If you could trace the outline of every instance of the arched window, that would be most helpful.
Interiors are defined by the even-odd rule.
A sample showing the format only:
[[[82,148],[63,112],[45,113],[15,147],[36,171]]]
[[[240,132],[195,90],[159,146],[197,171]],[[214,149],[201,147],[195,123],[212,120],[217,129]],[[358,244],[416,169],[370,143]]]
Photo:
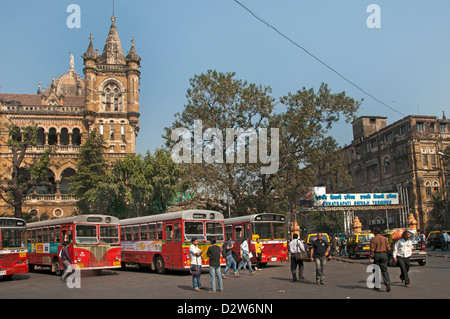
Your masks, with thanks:
[[[68,130],[67,128],[63,128],[61,129],[60,138],[60,145],[69,145],[69,135]]]
[[[42,127],[38,128],[37,133],[37,145],[45,145],[45,132],[44,128],[40,128]]]
[[[431,188],[431,183],[430,181],[426,181],[425,183],[426,193],[427,197],[430,198],[432,193]]]
[[[121,110],[122,104],[122,95],[119,87],[116,83],[112,82],[110,82],[105,86],[103,95],[104,97],[104,107],[105,111],[114,111],[116,112]]]
[[[77,146],[81,145],[81,136],[80,129],[76,128],[75,127],[72,131],[72,145]]]
[[[384,157],[383,163],[384,173],[390,173],[391,171],[391,166],[390,159],[391,158],[387,157],[385,159]]]
[[[58,139],[57,132],[55,128],[51,128],[49,129],[48,140],[48,144],[51,145],[56,145],[58,141]]]
[[[74,169],[69,167],[64,170],[61,175],[60,192],[62,194],[69,194],[70,190],[70,184],[71,176],[72,178],[75,174],[75,170]]]

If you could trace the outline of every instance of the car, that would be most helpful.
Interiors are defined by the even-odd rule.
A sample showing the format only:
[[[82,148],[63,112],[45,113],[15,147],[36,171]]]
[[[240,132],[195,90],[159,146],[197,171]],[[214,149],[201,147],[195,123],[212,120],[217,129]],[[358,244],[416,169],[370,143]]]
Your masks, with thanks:
[[[374,236],[373,232],[364,231],[366,232],[357,233],[349,235],[349,238],[347,244],[347,248],[346,248],[349,258],[369,257],[370,253],[370,241]]]
[[[441,248],[441,243],[440,239],[441,233],[440,231],[432,231],[428,234],[427,241],[427,248],[428,246],[431,250],[435,250],[437,248]],[[450,230],[444,230],[446,233],[450,235]]]
[[[409,230],[412,234],[411,239],[413,243],[412,255],[409,260],[412,262],[418,262],[419,265],[424,266],[427,261],[427,253],[425,250],[425,244],[420,240],[419,236],[415,230],[403,229],[404,230]],[[396,266],[392,253],[396,240],[392,240],[392,235],[396,232],[403,230],[401,229],[394,229],[383,232],[383,236],[387,237],[391,246],[391,251],[388,257],[388,265],[392,267]]]

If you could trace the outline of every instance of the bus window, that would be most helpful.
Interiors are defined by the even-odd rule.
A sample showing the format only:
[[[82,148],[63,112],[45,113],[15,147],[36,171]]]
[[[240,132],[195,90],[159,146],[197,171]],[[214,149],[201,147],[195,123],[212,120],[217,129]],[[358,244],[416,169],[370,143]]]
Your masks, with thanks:
[[[147,233],[147,229],[148,225],[146,224],[141,224],[140,227],[140,240],[147,240],[148,238]]]
[[[101,225],[99,226],[100,232],[100,242],[104,244],[118,244],[119,242],[119,227],[115,225]]]
[[[174,241],[181,241],[182,237],[181,232],[181,228],[179,223],[174,225]]]
[[[148,239],[151,240],[155,240],[156,238],[156,224],[149,224],[148,227],[148,235],[149,233]]]
[[[226,225],[225,228],[226,238],[229,239],[227,238],[232,238],[232,225]]]
[[[76,231],[75,236],[77,244],[94,244],[98,243],[97,232],[97,227],[94,225],[76,225],[75,229]]]
[[[206,222],[206,232],[207,240],[210,241],[211,241],[212,238],[214,238],[219,241],[223,241],[224,239],[223,228],[223,224],[219,222]]]
[[[42,228],[38,228],[37,231],[36,238],[37,236],[36,242],[38,243],[42,243]]]
[[[196,238],[200,241],[204,241],[205,240],[203,226],[203,222],[199,221],[185,221],[184,224],[184,229],[185,239],[188,241],[195,237]]]
[[[284,224],[278,224],[274,223],[273,225],[274,239],[286,239],[285,230]]]
[[[43,230],[43,242],[46,243],[48,242],[48,227],[44,227]]]
[[[49,227],[49,242],[53,243],[55,238],[55,228],[53,227]]]
[[[235,229],[235,240],[237,241],[241,241],[242,239],[243,234],[242,233],[242,227],[240,226],[236,226]]]
[[[61,239],[60,232],[60,226],[56,226],[55,229],[55,242],[58,243],[60,242],[60,237]]]
[[[272,239],[271,224],[272,223],[254,223],[253,226],[253,234],[258,234],[261,240],[262,239]]]
[[[36,243],[36,229],[32,229],[31,238],[31,243]]]
[[[139,239],[139,225],[134,225],[133,227],[132,225],[133,240],[138,241]]]
[[[157,239],[162,239],[163,237],[163,224],[162,222],[158,222],[157,225],[156,230],[157,228]]]
[[[126,226],[125,229],[125,240],[127,241],[131,241],[132,239],[132,232],[131,232],[132,230],[130,226]]]
[[[172,241],[173,239],[173,226],[171,225],[167,225],[166,228],[166,240],[168,241]]]

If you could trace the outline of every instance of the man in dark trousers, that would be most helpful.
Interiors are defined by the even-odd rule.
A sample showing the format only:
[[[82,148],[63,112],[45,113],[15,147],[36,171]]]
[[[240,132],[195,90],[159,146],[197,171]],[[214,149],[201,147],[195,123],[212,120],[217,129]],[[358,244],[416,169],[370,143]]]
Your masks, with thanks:
[[[68,270],[70,269],[70,266],[73,262],[70,256],[68,246],[69,243],[67,242],[63,242],[63,247],[61,251],[61,258],[64,268],[63,274],[61,278],[61,279],[64,283],[66,279],[70,274]]]
[[[387,293],[391,290],[390,285],[390,279],[388,271],[388,254],[391,249],[388,239],[386,237],[382,236],[380,228],[375,227],[373,231],[375,235],[370,242],[370,261],[379,266],[386,289]],[[376,286],[375,289],[379,289]]]
[[[318,233],[316,238],[313,242],[311,248],[311,261],[314,261],[316,265],[316,283],[324,285],[325,282],[326,259],[329,254],[330,246],[328,242],[323,239],[323,233]]]
[[[217,278],[218,288],[219,292],[223,290],[223,284],[221,272],[220,258],[221,254],[221,248],[216,243],[216,239],[215,238],[211,239],[211,245],[208,249],[206,254],[209,258],[209,267],[211,286],[211,293],[216,293],[216,276]]]

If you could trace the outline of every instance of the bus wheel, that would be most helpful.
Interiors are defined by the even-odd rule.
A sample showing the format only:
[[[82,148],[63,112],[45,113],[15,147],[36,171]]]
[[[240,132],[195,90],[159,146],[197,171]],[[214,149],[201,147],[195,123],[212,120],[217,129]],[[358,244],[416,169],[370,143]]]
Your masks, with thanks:
[[[52,264],[52,269],[55,273],[57,276],[61,276],[62,274],[62,270],[60,266],[59,260],[57,259],[53,259]]]
[[[161,256],[157,256],[155,262],[155,267],[158,274],[162,274],[166,273],[165,264],[164,265],[164,260]]]

